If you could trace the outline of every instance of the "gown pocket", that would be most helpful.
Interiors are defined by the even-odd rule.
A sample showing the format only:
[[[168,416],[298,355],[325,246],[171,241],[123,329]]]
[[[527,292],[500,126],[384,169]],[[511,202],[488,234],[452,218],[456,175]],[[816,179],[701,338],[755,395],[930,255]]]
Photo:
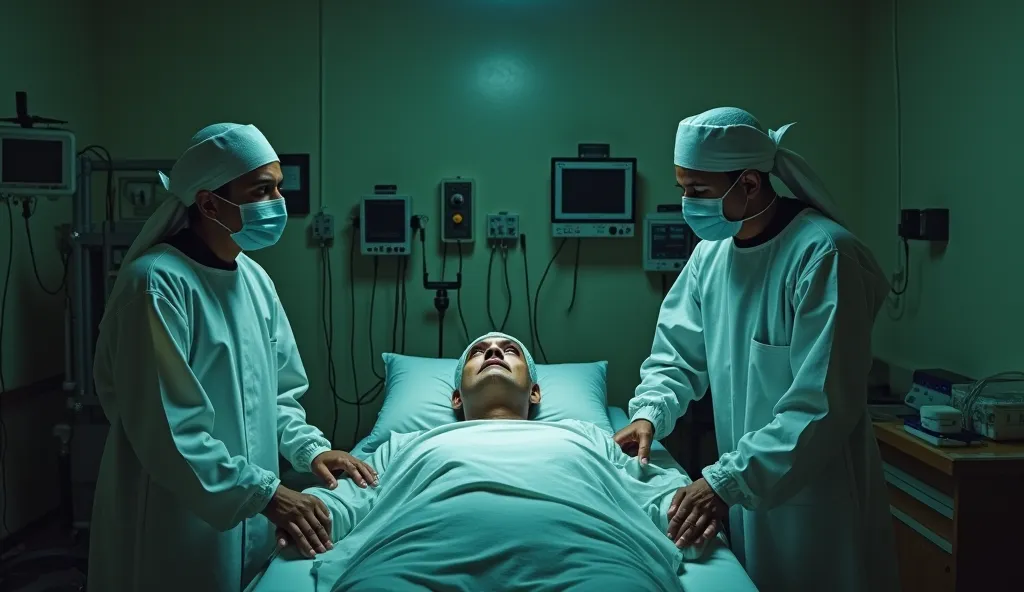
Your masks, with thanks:
[[[790,363],[790,347],[769,345],[751,339],[749,354],[749,370],[747,388],[747,420],[744,429],[748,432],[762,428],[773,420],[776,405],[793,383],[793,374]]]

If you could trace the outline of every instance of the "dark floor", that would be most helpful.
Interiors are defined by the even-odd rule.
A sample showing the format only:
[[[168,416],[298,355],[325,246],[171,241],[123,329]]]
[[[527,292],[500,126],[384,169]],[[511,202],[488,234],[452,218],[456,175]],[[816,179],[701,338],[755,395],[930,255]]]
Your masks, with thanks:
[[[85,575],[87,564],[88,537],[86,532],[70,532],[53,521],[36,525],[18,542],[10,549],[5,549],[0,561],[0,590],[7,592],[80,592],[85,590]]]

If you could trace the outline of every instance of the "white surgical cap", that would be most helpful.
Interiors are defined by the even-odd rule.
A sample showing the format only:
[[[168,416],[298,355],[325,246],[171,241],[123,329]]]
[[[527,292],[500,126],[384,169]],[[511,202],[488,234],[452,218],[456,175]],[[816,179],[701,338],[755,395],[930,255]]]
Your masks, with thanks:
[[[495,339],[504,339],[516,344],[522,353],[528,368],[529,375],[533,383],[538,383],[538,377],[536,365],[532,356],[521,341],[509,335],[499,332],[490,332],[474,340],[466,349],[458,361],[455,371],[453,384],[456,390],[460,388],[464,368],[473,347],[483,341]]]
[[[776,175],[793,193],[796,198],[812,205],[828,216],[840,222],[839,211],[824,184],[802,156],[779,145],[783,136],[793,123],[766,132],[755,117],[742,109],[722,106],[688,118],[679,123],[675,138],[674,165],[697,171],[720,173],[752,169]]]
[[[219,123],[205,127],[192,137],[190,145],[178,159],[168,175],[157,172],[164,187],[177,198],[164,201],[148,219],[122,261],[124,267],[151,247],[182,229],[187,224],[187,207],[195,202],[196,194],[201,190],[214,190],[260,167],[279,160],[278,156],[266,138],[255,126],[230,123]],[[108,303],[122,286],[119,275]]]

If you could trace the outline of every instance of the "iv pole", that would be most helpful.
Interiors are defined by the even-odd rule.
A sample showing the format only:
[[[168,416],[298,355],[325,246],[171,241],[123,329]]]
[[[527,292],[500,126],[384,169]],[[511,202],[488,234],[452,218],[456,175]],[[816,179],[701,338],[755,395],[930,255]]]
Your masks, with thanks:
[[[414,217],[414,227],[420,230],[421,253],[423,266],[423,287],[428,290],[435,290],[434,306],[438,313],[438,358],[444,358],[444,324],[446,312],[449,307],[450,302],[448,294],[449,290],[460,290],[462,282],[462,272],[456,272],[456,278],[455,282],[440,280],[442,281],[430,281],[426,259],[426,250],[425,229],[419,217]]]

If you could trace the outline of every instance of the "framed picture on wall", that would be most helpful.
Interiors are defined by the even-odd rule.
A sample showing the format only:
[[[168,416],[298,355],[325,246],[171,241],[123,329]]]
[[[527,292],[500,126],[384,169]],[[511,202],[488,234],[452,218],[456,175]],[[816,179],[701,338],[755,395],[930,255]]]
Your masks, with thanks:
[[[281,192],[285,199],[289,216],[294,217],[307,216],[310,212],[310,154],[280,154],[281,167],[284,178],[281,188]]]

